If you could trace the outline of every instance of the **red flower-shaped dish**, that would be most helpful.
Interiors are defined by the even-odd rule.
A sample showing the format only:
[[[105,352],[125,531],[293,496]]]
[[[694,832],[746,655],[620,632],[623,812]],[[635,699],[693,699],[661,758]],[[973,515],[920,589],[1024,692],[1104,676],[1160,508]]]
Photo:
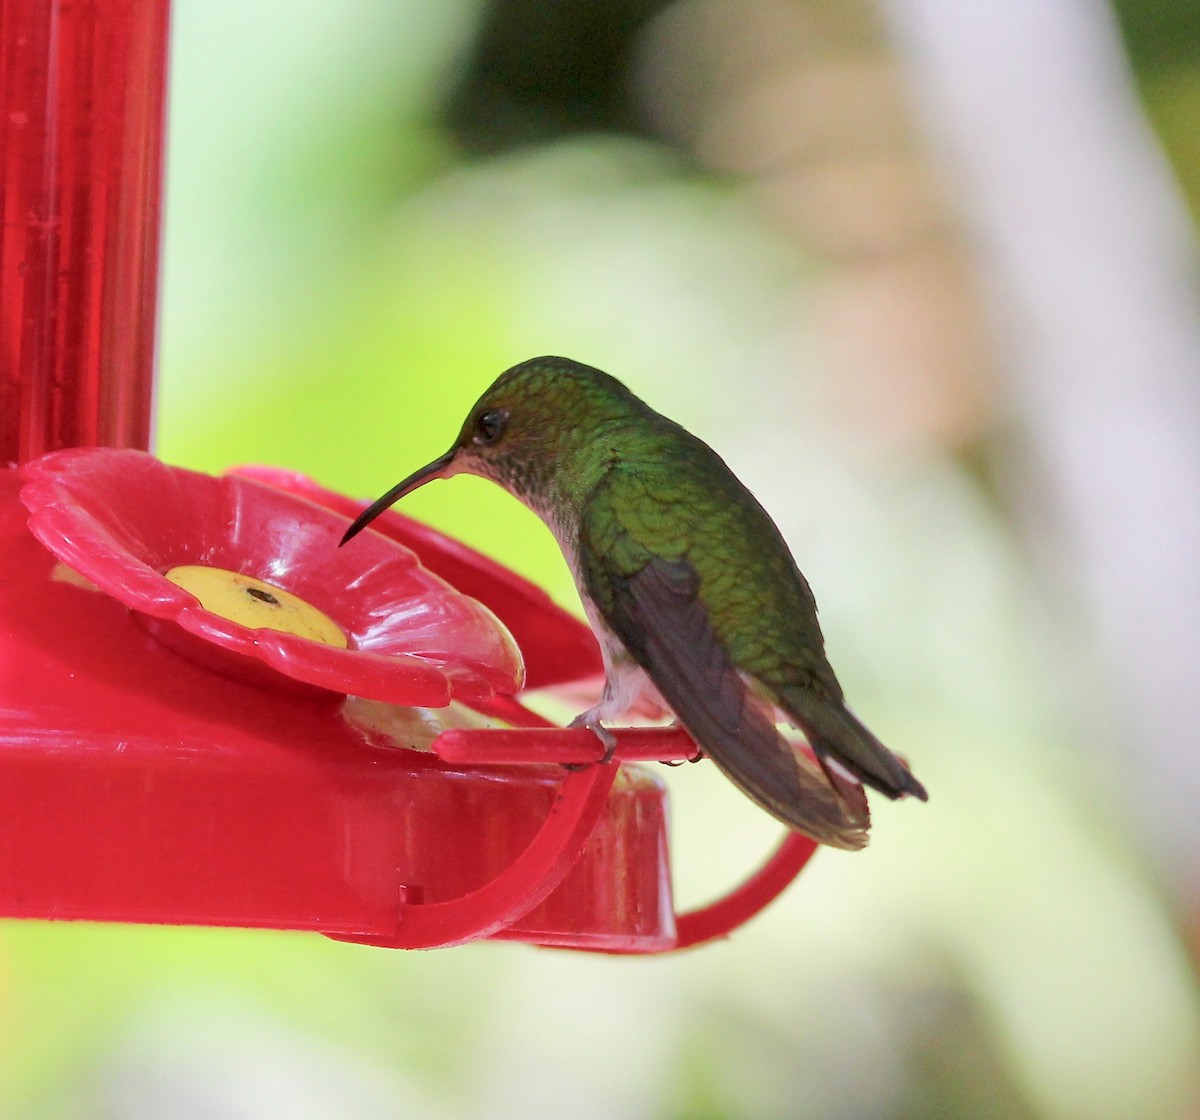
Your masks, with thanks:
[[[485,555],[423,523],[390,508],[373,521],[369,532],[377,532],[414,551],[423,565],[462,592],[487,605],[513,635],[524,657],[527,689],[542,689],[594,679],[594,693],[598,693],[602,684],[603,666],[598,645],[588,625],[552,600],[546,591]],[[235,468],[234,473],[297,495],[353,520],[365,504],[322,486],[307,476],[277,467],[249,465]],[[357,541],[369,535],[364,532],[349,548],[357,547]]]
[[[477,702],[519,690],[523,680],[522,658],[511,635],[488,609],[425,569],[411,550],[379,534],[365,533],[352,550],[337,548],[346,518],[287,492],[237,475],[217,477],[166,465],[144,452],[82,447],[52,453],[23,466],[21,499],[29,511],[31,532],[65,564],[151,622],[149,630],[176,650],[217,670],[260,683],[283,681],[274,673],[255,672],[260,663],[303,685],[410,706],[439,707],[454,699]],[[313,614],[324,614],[344,636],[346,648],[257,623],[257,629],[215,612],[165,574],[187,565],[220,570],[259,605],[288,606],[293,595]]]

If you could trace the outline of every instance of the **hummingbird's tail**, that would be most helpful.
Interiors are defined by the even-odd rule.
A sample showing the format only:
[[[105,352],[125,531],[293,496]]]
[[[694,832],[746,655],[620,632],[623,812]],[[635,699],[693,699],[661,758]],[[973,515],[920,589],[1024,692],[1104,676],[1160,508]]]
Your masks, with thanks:
[[[905,763],[885,746],[844,704],[810,692],[798,695],[794,691],[780,697],[785,710],[794,717],[831,781],[849,775],[892,799],[908,796],[927,802],[928,795],[923,785],[911,772]]]

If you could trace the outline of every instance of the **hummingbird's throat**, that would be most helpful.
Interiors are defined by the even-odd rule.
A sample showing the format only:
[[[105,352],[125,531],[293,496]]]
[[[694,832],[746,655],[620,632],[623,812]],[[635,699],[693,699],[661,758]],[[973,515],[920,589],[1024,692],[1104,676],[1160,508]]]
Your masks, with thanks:
[[[554,530],[560,503],[554,491],[551,472],[544,463],[532,462],[519,462],[508,459],[496,459],[481,464],[477,472],[497,483],[534,512]]]

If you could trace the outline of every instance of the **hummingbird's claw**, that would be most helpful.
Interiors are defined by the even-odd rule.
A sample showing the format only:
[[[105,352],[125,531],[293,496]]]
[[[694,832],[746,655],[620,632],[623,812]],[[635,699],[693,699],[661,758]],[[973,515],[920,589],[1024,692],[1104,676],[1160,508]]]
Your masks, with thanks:
[[[572,729],[585,728],[593,732],[600,742],[604,749],[603,757],[599,760],[602,765],[611,762],[617,746],[617,739],[615,734],[603,726],[597,717],[594,709],[589,709],[572,720],[568,726]],[[582,769],[583,765],[566,764],[568,769]]]

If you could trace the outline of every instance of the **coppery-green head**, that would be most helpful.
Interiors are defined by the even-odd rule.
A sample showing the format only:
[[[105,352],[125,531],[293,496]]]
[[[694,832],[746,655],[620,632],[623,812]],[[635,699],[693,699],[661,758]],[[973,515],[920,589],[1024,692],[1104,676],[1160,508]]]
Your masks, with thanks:
[[[346,543],[385,509],[431,480],[465,472],[489,478],[535,506],[571,468],[577,452],[591,443],[606,424],[621,423],[646,411],[646,406],[617,380],[599,370],[563,357],[536,357],[513,367],[500,375],[472,407],[451,449],[406,478],[366,508],[351,525],[340,543]]]

